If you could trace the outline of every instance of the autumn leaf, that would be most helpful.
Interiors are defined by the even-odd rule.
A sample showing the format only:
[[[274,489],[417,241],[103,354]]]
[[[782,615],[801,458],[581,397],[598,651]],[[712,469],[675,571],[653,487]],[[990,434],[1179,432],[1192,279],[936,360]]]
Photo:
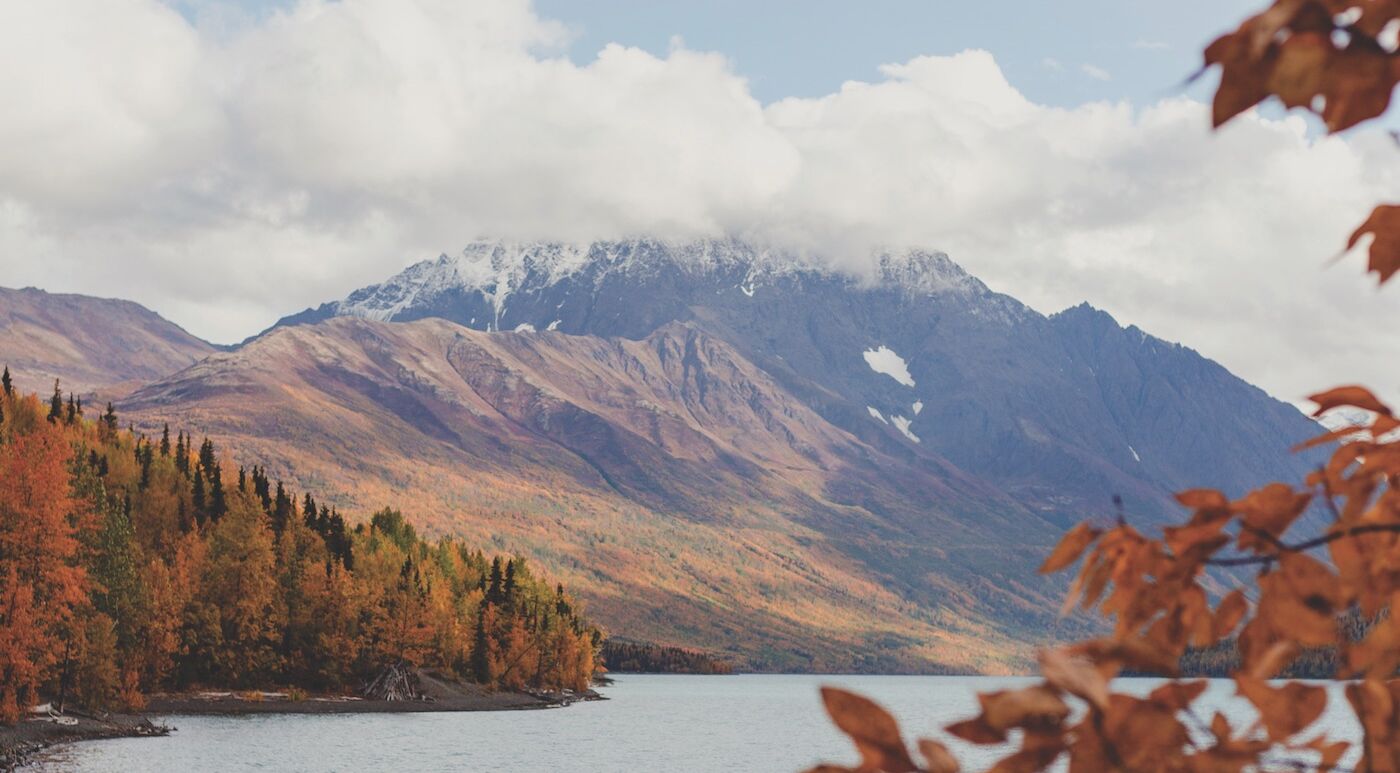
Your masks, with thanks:
[[[1400,268],[1400,205],[1379,205],[1373,211],[1366,221],[1354,231],[1347,243],[1347,250],[1353,249],[1364,235],[1371,234],[1374,238],[1369,248],[1369,258],[1368,271],[1373,271],[1378,274],[1380,283],[1386,283]]]
[[[886,773],[913,773],[919,769],[909,755],[895,718],[874,702],[854,693],[831,687],[822,687],[821,695],[827,711],[838,728],[852,739],[862,757],[861,771],[882,771]]]
[[[919,750],[925,761],[927,773],[960,773],[960,764],[943,743],[927,738],[920,738],[917,743]]]
[[[987,745],[1003,743],[1006,739],[1005,733],[998,730],[985,721],[983,716],[978,717],[954,723],[944,728],[947,732],[970,743],[982,745]]]
[[[1039,569],[1040,574],[1047,574],[1062,570],[1075,562],[1089,545],[1102,534],[1100,530],[1093,527],[1086,523],[1080,523],[1065,535]]]
[[[1042,686],[1033,686],[1024,689],[988,693],[979,695],[985,723],[1000,733],[1016,728],[1030,728],[1043,729],[1057,726],[1069,713],[1069,708],[1054,691]]]
[[[1307,728],[1321,716],[1326,707],[1327,695],[1324,687],[1291,682],[1276,688],[1261,679],[1242,675],[1236,677],[1237,688],[1240,695],[1248,699],[1260,713],[1260,717],[1271,739],[1277,742],[1283,742]]]
[[[1213,635],[1217,640],[1232,633],[1248,611],[1248,602],[1242,590],[1236,589],[1226,596],[1216,608],[1213,624]]]
[[[1339,387],[1309,396],[1309,400],[1317,404],[1317,409],[1313,412],[1313,417],[1319,417],[1326,412],[1337,407],[1348,406],[1375,412],[1387,416],[1391,415],[1391,409],[1383,403],[1367,388],[1355,385]],[[1395,226],[1400,229],[1400,217],[1398,217]],[[1400,240],[1396,247],[1400,250]],[[1400,207],[1395,208],[1400,212]]]
[[[1038,656],[1041,672],[1048,683],[1054,687],[1084,700],[1100,711],[1107,709],[1109,701],[1108,681],[1104,674],[1086,659],[1075,657],[1061,649],[1041,650]]]

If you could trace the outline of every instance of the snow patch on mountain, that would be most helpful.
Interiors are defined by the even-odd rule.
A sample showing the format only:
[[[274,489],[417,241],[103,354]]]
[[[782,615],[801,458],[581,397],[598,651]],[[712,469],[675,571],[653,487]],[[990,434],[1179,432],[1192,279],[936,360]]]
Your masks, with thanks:
[[[881,422],[887,424],[889,423],[881,413],[875,408],[871,406],[867,406],[867,409],[870,415]]]
[[[884,345],[864,351],[863,356],[867,364],[873,371],[889,376],[902,385],[913,388],[916,384],[908,369],[906,361],[898,354]]]
[[[910,430],[912,419],[897,415],[892,415],[891,420],[896,428],[905,436],[912,441],[916,443],[921,443],[920,439]]]
[[[921,412],[924,406],[923,401],[915,401],[912,405],[912,410],[915,416],[918,416]]]

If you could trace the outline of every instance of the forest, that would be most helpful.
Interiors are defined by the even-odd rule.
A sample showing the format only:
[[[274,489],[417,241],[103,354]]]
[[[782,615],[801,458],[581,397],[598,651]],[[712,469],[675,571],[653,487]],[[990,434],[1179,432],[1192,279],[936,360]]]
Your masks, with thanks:
[[[684,648],[610,638],[604,642],[600,654],[604,665],[610,672],[703,674],[710,675],[732,673],[733,667],[729,662],[706,653]]]
[[[16,391],[6,366],[0,396],[0,723],[11,724],[40,699],[66,701],[91,708],[141,709],[145,694],[207,686],[238,688],[284,685],[306,690],[351,690],[385,667],[402,662],[443,671],[499,689],[554,688],[587,689],[595,669],[602,636],[563,588],[534,575],[521,557],[491,557],[454,539],[423,539],[398,509],[385,508],[352,529],[338,511],[269,477],[261,467],[233,469],[210,442],[180,432],[149,438],[122,427],[112,404],[94,420],[75,396],[64,398],[57,382],[50,400]]]

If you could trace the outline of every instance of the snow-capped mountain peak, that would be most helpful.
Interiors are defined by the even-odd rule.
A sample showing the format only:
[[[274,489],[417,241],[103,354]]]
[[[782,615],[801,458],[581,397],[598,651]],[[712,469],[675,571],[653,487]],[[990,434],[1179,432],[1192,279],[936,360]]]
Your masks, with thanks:
[[[671,272],[722,284],[731,283],[749,297],[754,297],[757,287],[781,277],[800,274],[822,277],[843,277],[853,282],[863,281],[857,265],[873,266],[873,275],[866,278],[880,286],[895,287],[914,295],[985,293],[987,288],[944,254],[919,250],[877,253],[862,260],[843,262],[822,261],[783,250],[759,247],[735,239],[670,242],[652,238],[590,243],[480,241],[469,244],[461,253],[418,262],[381,284],[357,290],[341,301],[329,305],[328,313],[381,320],[418,316],[414,311],[436,303],[439,298],[478,293],[492,308],[481,320],[480,328],[500,330],[499,320],[513,294],[523,291],[539,291],[580,275],[587,275],[595,286],[608,274],[639,274]]]

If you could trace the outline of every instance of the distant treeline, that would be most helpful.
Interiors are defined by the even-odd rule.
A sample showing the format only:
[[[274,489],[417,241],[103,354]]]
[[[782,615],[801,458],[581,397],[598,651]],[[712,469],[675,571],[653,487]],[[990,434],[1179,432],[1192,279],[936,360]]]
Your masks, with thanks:
[[[389,664],[405,661],[507,689],[535,687],[586,689],[591,682],[601,636],[562,587],[535,576],[520,558],[491,557],[454,539],[425,540],[397,510],[386,508],[352,529],[338,512],[306,492],[298,496],[257,466],[232,471],[211,442],[168,430],[152,439],[122,428],[111,404],[95,421],[87,419],[81,401],[56,389],[49,400],[17,393],[5,368],[0,388],[0,723],[12,723],[42,697],[74,700],[89,707],[140,708],[144,692],[197,686],[246,687],[279,684],[306,688],[351,689]]]
[[[704,674],[730,674],[733,669],[731,664],[714,656],[702,652],[676,647],[614,639],[609,639],[602,644],[601,657],[603,663],[610,672],[651,673]]]
[[[1208,648],[1189,648],[1180,661],[1180,673],[1185,677],[1232,678],[1240,670],[1241,660],[1236,638],[1226,638]],[[1348,674],[1338,672],[1339,663],[1337,650],[1333,647],[1304,649],[1277,677],[1283,679],[1319,679],[1350,678]],[[1375,624],[1375,620],[1366,620],[1355,612],[1342,618],[1343,635],[1351,642],[1361,641]]]

